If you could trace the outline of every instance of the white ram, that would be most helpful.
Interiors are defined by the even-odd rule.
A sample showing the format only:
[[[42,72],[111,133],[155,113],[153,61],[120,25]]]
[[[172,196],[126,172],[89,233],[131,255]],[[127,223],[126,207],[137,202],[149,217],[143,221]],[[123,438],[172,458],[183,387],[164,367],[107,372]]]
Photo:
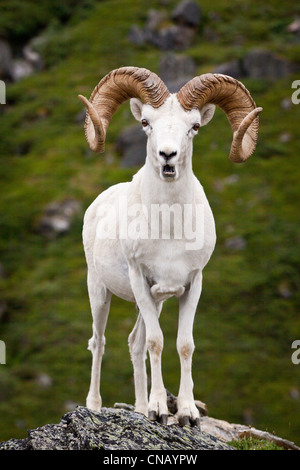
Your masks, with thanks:
[[[170,94],[166,86],[157,75],[145,69],[134,67],[125,67],[112,71],[99,82],[89,100],[79,95],[87,109],[85,132],[90,149],[103,153],[106,133],[110,120],[120,104],[129,99],[133,115],[142,125],[148,137],[146,162],[130,182],[115,185],[100,194],[87,210],[84,218],[83,239],[88,269],[88,289],[93,319],[93,335],[88,344],[93,356],[90,388],[87,398],[87,407],[100,411],[102,404],[100,394],[100,372],[105,343],[105,330],[112,294],[137,304],[139,313],[136,323],[129,337],[129,347],[134,370],[135,394],[135,410],[165,424],[168,416],[167,398],[162,376],[161,361],[163,346],[163,335],[159,322],[159,317],[164,300],[172,296],[179,297],[179,315],[177,345],[181,366],[181,376],[177,402],[179,423],[200,426],[199,413],[194,403],[192,374],[193,334],[193,322],[202,287],[202,272],[214,249],[216,239],[214,219],[203,189],[192,169],[193,139],[199,128],[210,122],[217,104],[225,112],[233,130],[230,158],[235,162],[242,162],[248,159],[255,149],[258,129],[258,115],[262,108],[257,108],[247,89],[234,78],[218,74],[207,74],[196,77],[183,86],[177,94]],[[147,349],[150,357],[151,371],[151,389],[148,401],[146,366],[145,362]]]

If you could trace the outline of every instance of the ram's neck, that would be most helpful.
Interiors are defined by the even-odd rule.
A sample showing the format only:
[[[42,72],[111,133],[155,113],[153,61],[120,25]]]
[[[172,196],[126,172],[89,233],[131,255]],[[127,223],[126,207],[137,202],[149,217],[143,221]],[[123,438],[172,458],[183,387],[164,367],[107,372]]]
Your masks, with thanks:
[[[146,161],[143,171],[140,188],[142,203],[148,206],[152,204],[189,204],[193,203],[194,197],[194,175],[192,170],[191,159],[189,159],[189,163],[181,171],[178,180],[172,181],[162,180],[153,166],[146,160]]]

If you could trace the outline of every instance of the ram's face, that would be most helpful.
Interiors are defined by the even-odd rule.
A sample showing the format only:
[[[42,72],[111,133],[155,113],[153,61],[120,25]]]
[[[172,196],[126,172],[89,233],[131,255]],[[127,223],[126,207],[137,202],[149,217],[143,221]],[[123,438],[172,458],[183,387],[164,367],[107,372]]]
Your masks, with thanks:
[[[155,108],[149,105],[143,105],[138,99],[132,99],[130,103],[132,112],[135,118],[141,122],[143,129],[148,137],[147,150],[147,158],[151,159],[151,163],[161,179],[167,182],[171,182],[177,180],[181,175],[183,170],[190,162],[192,154],[192,143],[193,139],[197,134],[200,127],[208,123],[212,117],[215,109],[214,105],[206,105],[203,110],[193,109],[190,111],[185,111],[177,100],[176,95],[171,95],[161,107]]]

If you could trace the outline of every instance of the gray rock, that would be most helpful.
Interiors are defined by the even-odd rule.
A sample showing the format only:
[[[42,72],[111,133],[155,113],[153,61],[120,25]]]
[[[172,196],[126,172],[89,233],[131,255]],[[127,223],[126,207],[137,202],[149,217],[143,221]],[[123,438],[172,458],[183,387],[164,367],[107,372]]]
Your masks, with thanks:
[[[190,26],[197,26],[200,24],[201,14],[201,8],[196,2],[192,1],[181,1],[175,8],[172,13],[171,17],[176,23],[185,25]]]
[[[34,68],[32,64],[28,61],[22,58],[18,59],[13,60],[12,69],[11,73],[13,81],[17,82],[18,81],[23,79],[33,74],[34,72]]]
[[[133,44],[137,46],[141,46],[145,44],[147,37],[147,36],[144,30],[142,29],[137,25],[132,25],[129,31],[128,36],[128,40]]]
[[[128,38],[132,44],[139,46],[149,43],[162,50],[183,50],[192,44],[197,29],[196,27],[200,20],[200,8],[196,3],[188,1],[178,5],[172,15],[172,19],[174,19],[174,23],[166,26],[163,25],[168,19],[165,13],[159,10],[151,9],[148,11],[147,18],[144,28],[142,28],[137,25],[132,25],[129,31]]]
[[[0,443],[0,450],[126,450],[231,450],[233,449],[222,440],[205,432],[201,432],[198,428],[189,426],[181,427],[177,424],[164,425],[148,420],[144,415],[128,410],[123,409],[103,408],[101,413],[94,412],[81,406],[63,416],[59,424],[50,424],[28,431],[28,439],[13,439]]]
[[[287,26],[287,32],[295,34],[300,33],[300,18],[296,18],[294,21]]]
[[[218,73],[230,76],[236,79],[241,79],[244,75],[244,74],[241,62],[238,60],[234,60],[218,65],[213,71],[213,73]]]
[[[116,150],[122,157],[121,167],[128,167],[139,166],[144,164],[146,156],[146,146],[147,138],[140,125],[139,124],[128,128],[124,129],[119,135],[116,141]]]
[[[129,404],[121,402],[117,402],[114,404],[114,408],[123,409],[130,411],[134,411],[134,405]]]
[[[262,431],[252,426],[230,423],[226,421],[213,418],[213,417],[204,416],[201,420],[201,429],[207,433],[213,435],[218,438],[227,442],[240,439],[244,437],[249,437],[256,439],[262,439],[274,443],[278,446],[284,449],[289,450],[300,450],[300,448],[293,442],[280,437],[270,433],[266,431]]]
[[[162,24],[166,19],[166,16],[164,12],[158,10],[152,9],[148,11],[148,13],[145,27],[145,31],[149,31],[153,32],[158,30]]]
[[[32,65],[33,69],[37,71],[41,71],[44,67],[44,62],[39,52],[38,52],[33,48],[34,40],[32,42],[23,47],[23,56],[26,61]]]
[[[70,230],[73,217],[81,211],[81,204],[77,199],[68,198],[61,202],[55,202],[51,203],[45,208],[44,213],[38,223],[37,230],[40,234],[49,239],[53,239],[58,236],[66,234]]]
[[[290,286],[288,282],[286,281],[282,281],[278,286],[278,292],[281,297],[285,299],[288,299],[292,297],[292,291]]]
[[[10,81],[18,81],[22,79],[27,77],[36,71],[42,70],[43,66],[43,61],[39,53],[35,51],[31,43],[29,43],[24,47],[22,52],[24,56],[16,58],[13,58],[11,49],[7,41],[0,39],[0,78]]]
[[[291,98],[292,97],[287,97],[283,99],[280,104],[282,109],[286,111],[287,111],[291,109],[293,105]]]
[[[291,23],[287,26],[287,32],[293,35],[295,41],[297,44],[300,40],[300,18],[298,17]]]
[[[286,59],[277,55],[270,51],[261,49],[251,49],[242,60],[234,60],[220,64],[212,71],[215,73],[220,73],[231,76],[234,78],[239,79],[244,77],[248,77],[256,79],[266,79],[277,80],[286,77],[291,73],[298,70],[298,66]]]
[[[227,248],[234,251],[240,251],[244,249],[246,247],[247,243],[245,239],[241,236],[233,236],[235,237],[231,237],[226,240],[225,243],[226,248]]]
[[[293,66],[290,61],[284,58],[278,56],[272,52],[267,50],[257,49],[253,49],[248,52],[244,58],[243,62],[243,66],[246,76],[252,78],[258,79],[262,79],[266,78],[275,80],[280,79],[290,74],[293,70]]]
[[[46,389],[50,388],[53,384],[53,380],[48,374],[44,373],[39,373],[41,374],[38,374],[35,380],[38,385],[41,389]]]
[[[86,116],[86,108],[82,108],[82,110],[77,113],[74,118],[74,122],[81,125],[85,122]]]
[[[5,315],[8,311],[8,306],[6,302],[7,301],[1,300],[0,301],[0,321],[3,320],[3,319]]]
[[[278,138],[279,142],[283,143],[287,143],[291,141],[292,137],[292,135],[288,132],[284,132],[280,134]]]
[[[171,93],[175,93],[188,81],[193,78],[196,72],[196,66],[194,60],[190,57],[182,55],[177,55],[172,53],[168,53],[163,55],[160,62],[159,71],[159,75],[165,83]]]
[[[300,398],[300,393],[298,389],[294,387],[290,389],[289,394],[291,398],[295,400],[299,400]]]
[[[170,25],[172,26],[167,26],[152,34],[150,36],[147,40],[157,47],[162,50],[175,50],[177,51],[185,49],[191,45],[195,36],[195,31],[193,28],[183,25]]]
[[[4,80],[12,80],[12,68],[13,70],[12,54],[11,49],[7,41],[0,39],[0,78]]]

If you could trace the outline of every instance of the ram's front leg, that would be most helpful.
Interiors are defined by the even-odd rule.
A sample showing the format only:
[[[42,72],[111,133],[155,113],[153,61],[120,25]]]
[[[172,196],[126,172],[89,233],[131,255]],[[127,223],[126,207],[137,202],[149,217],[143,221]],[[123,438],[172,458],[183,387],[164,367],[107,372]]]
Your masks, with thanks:
[[[146,333],[146,345],[150,356],[151,374],[151,388],[148,407],[148,417],[153,421],[158,420],[163,424],[167,424],[168,412],[166,390],[163,383],[161,363],[161,359],[163,347],[163,335],[159,323],[159,312],[160,308],[151,295],[149,286],[140,269],[134,266],[129,269],[129,273],[131,284],[140,313],[144,321]]]
[[[191,283],[190,288],[185,291],[184,295],[180,298],[178,331],[177,342],[177,348],[180,359],[181,367],[181,371],[180,386],[177,401],[177,415],[179,424],[183,426],[187,424],[195,425],[200,427],[200,417],[199,412],[195,405],[193,391],[192,368],[192,356],[194,351],[193,330],[194,317],[201,292],[202,284],[202,273],[198,271]]]

